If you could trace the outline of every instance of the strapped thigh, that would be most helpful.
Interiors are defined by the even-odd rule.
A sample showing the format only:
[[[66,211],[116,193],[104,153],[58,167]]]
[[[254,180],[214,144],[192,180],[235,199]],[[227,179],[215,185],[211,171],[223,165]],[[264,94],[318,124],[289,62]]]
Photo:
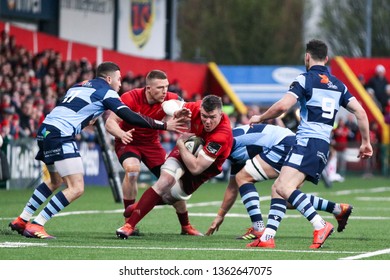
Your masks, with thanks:
[[[252,178],[258,182],[267,180],[269,179],[261,165],[256,158],[255,156],[254,158],[247,160],[244,169],[245,167],[245,171],[252,176]]]

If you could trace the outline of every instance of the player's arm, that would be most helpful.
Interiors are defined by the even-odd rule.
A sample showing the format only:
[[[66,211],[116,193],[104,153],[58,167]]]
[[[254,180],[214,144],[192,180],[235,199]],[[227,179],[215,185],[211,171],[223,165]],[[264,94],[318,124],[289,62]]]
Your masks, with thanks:
[[[138,114],[133,111],[127,106],[118,99],[120,98],[106,98],[103,102],[106,107],[112,111],[119,117],[125,121],[133,125],[144,128],[148,128],[158,130],[167,130],[175,132],[179,132],[188,128],[185,125],[185,121],[182,119],[173,119],[167,122],[156,120],[144,115]]]
[[[198,175],[200,174],[208,168],[215,160],[215,158],[213,158],[207,155],[206,154],[203,150],[200,151],[197,157],[195,157],[192,153],[188,151],[184,144],[185,140],[189,137],[185,134],[181,136],[180,136],[177,141],[177,146],[179,150],[180,154],[181,157],[188,170],[194,175]]]
[[[185,102],[181,100],[169,99],[171,100],[164,101],[161,105],[166,115],[170,116],[174,116],[174,113],[182,108],[183,108],[184,103]]]
[[[122,130],[119,124],[123,120],[115,114],[111,112],[105,123],[105,127],[108,132],[115,137],[121,139],[122,143],[125,144],[129,144],[133,140],[132,135],[132,131],[133,133],[134,129],[127,131]]]
[[[164,111],[167,116],[171,116],[175,118],[186,118],[188,122],[189,121],[191,117],[192,112],[187,108],[183,107],[185,103],[184,101],[180,100],[170,99],[172,100],[165,101],[162,103],[162,107]]]
[[[369,129],[369,124],[368,120],[367,115],[364,109],[360,104],[354,97],[348,104],[347,106],[347,110],[354,114],[357,120],[358,125],[362,138],[362,142],[359,151],[359,155],[357,156],[363,159],[369,158],[372,156],[373,152],[372,147],[370,142]]]
[[[259,123],[264,122],[264,121],[276,118],[280,116],[284,113],[288,111],[292,106],[296,104],[297,100],[296,96],[294,95],[289,92],[283,96],[280,100],[275,103],[264,113],[260,115],[256,115],[252,116],[250,120],[249,119],[250,124]]]
[[[224,221],[224,217],[234,204],[238,195],[238,187],[236,181],[234,177],[230,177],[229,182],[229,183],[225,192],[223,201],[219,210],[218,211],[217,215],[214,219],[207,232],[206,231],[206,235],[211,235],[216,231],[218,231],[220,226],[223,222]]]

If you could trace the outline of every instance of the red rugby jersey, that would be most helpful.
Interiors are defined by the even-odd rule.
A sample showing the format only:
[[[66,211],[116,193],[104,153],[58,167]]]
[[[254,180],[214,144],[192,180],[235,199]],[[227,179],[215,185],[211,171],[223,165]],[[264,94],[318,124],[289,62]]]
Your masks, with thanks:
[[[213,131],[209,132],[204,131],[204,127],[201,121],[200,109],[202,100],[195,102],[189,102],[185,103],[184,107],[190,109],[192,113],[191,122],[191,132],[204,139],[205,143],[203,149],[206,154],[216,160],[213,163],[205,172],[210,173],[210,177],[214,176],[218,174],[222,171],[222,165],[229,155],[232,147],[233,141],[232,129],[231,126],[230,121],[227,115],[223,113],[221,121]]]
[[[137,88],[122,94],[120,98],[124,104],[125,104],[132,110],[137,113],[145,115],[157,120],[162,120],[166,115],[162,108],[161,103],[148,104],[145,92],[145,88]],[[158,130],[156,130],[145,128],[140,128],[132,125],[126,122],[122,121],[119,126],[124,130],[127,131],[135,127],[135,131],[133,133],[133,139],[132,144],[141,144],[147,141],[150,143],[155,143],[159,142],[159,137]],[[171,99],[179,99],[179,96],[176,94],[171,92],[167,92],[164,102]]]

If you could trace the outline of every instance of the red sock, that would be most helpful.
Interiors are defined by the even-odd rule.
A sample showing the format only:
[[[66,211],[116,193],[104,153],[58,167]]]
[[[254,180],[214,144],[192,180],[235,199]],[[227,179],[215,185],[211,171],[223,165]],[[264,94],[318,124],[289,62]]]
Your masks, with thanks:
[[[129,218],[136,207],[137,207],[138,203],[139,202],[134,202],[134,203],[130,205],[125,209],[124,214],[123,212],[124,217]]]
[[[178,217],[179,221],[181,225],[181,226],[185,226],[189,225],[189,222],[188,211],[187,211],[183,213],[178,213],[178,212],[176,213]]]
[[[154,206],[161,202],[162,198],[155,192],[153,188],[150,187],[149,189],[145,191],[138,202],[138,204],[129,218],[126,222],[128,223],[134,228],[139,221],[154,208]]]
[[[125,209],[130,205],[134,204],[135,203],[135,199],[127,200],[129,199],[123,199],[124,209]]]

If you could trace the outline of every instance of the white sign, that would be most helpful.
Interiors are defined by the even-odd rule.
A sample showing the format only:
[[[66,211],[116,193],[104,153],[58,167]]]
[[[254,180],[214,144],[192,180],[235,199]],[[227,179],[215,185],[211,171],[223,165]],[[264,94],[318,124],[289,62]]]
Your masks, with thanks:
[[[118,51],[124,53],[148,58],[161,59],[166,59],[166,0],[130,0],[128,1],[118,1],[119,6],[118,13],[118,32],[117,41]]]
[[[60,19],[59,32],[60,38],[67,40],[95,46],[99,46],[104,48],[113,49],[114,35],[114,0],[91,0],[87,1],[71,0],[61,0],[60,11]]]

